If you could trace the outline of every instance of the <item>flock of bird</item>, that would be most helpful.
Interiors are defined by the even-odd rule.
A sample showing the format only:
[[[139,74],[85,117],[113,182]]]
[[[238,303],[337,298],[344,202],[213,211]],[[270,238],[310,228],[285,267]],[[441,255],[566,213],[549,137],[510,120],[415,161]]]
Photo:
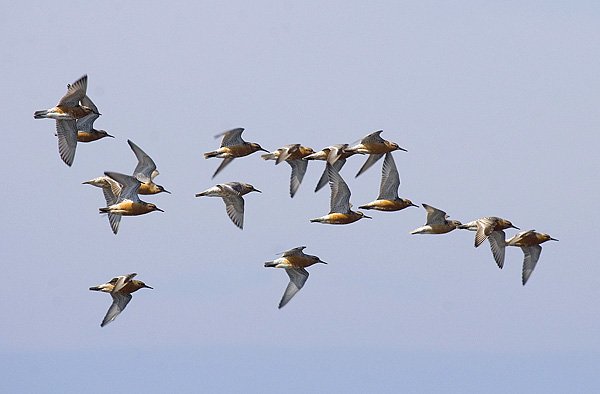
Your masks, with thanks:
[[[380,130],[366,136],[355,145],[343,144],[331,145],[317,152],[299,144],[286,145],[272,152],[267,151],[257,143],[246,142],[242,138],[243,128],[236,128],[214,136],[222,139],[219,149],[203,154],[205,158],[219,158],[223,160],[215,172],[213,178],[235,159],[260,151],[267,152],[261,156],[265,160],[274,160],[276,165],[285,162],[291,166],[290,197],[294,197],[305,175],[310,160],[325,160],[325,169],[315,188],[315,193],[329,183],[331,191],[329,214],[309,220],[317,223],[341,225],[352,223],[364,218],[372,218],[359,211],[353,211],[350,203],[351,191],[339,172],[349,157],[357,154],[369,156],[356,175],[358,177],[384,157],[379,195],[376,200],[360,206],[359,209],[392,212],[418,205],[399,197],[400,177],[391,152],[398,150],[408,151],[395,143],[382,139]],[[520,232],[508,239],[504,231],[510,228],[519,229],[506,219],[495,217],[485,217],[463,224],[456,220],[449,220],[446,212],[422,203],[427,213],[426,224],[412,231],[411,234],[444,234],[456,229],[475,231],[475,248],[488,239],[494,260],[500,269],[504,266],[505,246],[520,247],[524,253],[522,284],[526,284],[539,259],[542,248],[540,244],[550,240],[558,241],[549,235],[531,230]],[[159,173],[155,163],[138,145],[127,140],[138,161],[132,175],[106,171],[103,176],[82,182],[101,188],[107,204],[98,211],[107,214],[112,232],[117,234],[122,216],[137,216],[156,211],[164,212],[154,204],[143,201],[138,196],[170,192],[153,181]],[[87,74],[67,86],[67,92],[55,107],[34,112],[34,119],[48,118],[56,120],[56,133],[60,157],[69,167],[73,163],[78,142],[89,142],[112,136],[103,130],[95,130],[93,125],[100,115],[97,108],[87,95]],[[305,245],[281,253],[281,257],[265,263],[265,267],[284,268],[290,280],[278,307],[284,307],[304,285],[309,275],[306,268],[317,263],[324,263],[319,257],[305,254]],[[253,192],[261,192],[252,185],[240,182],[230,182],[216,185],[195,195],[198,197],[219,197],[223,199],[228,217],[238,228],[244,229],[244,195]],[[108,282],[89,289],[110,293],[113,301],[101,324],[102,327],[114,320],[125,308],[131,299],[131,293],[143,288],[152,288],[141,281],[134,280],[135,273],[114,277]]]

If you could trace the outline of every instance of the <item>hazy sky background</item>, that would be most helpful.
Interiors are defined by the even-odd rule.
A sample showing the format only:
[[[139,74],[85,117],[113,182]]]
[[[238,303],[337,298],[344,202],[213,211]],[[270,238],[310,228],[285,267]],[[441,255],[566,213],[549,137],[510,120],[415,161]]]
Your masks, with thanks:
[[[4,277],[0,299],[0,391],[5,392],[446,392],[598,392],[600,388],[600,267],[597,256],[600,99],[600,4],[594,1],[416,2],[233,1],[229,2],[194,2],[14,3],[0,15],[3,123],[0,252]],[[324,164],[312,161],[295,199],[288,198],[290,166],[261,161],[258,153],[235,161],[212,181],[219,159],[204,160],[202,154],[219,146],[213,135],[233,127],[245,127],[244,138],[270,150],[297,142],[318,149],[334,143],[350,143],[377,129],[409,151],[393,153],[403,181],[399,196],[438,207],[462,222],[493,215],[507,218],[520,227],[549,233],[561,242],[544,244],[541,258],[526,287],[521,286],[522,250],[509,247],[503,271],[496,267],[487,243],[475,250],[472,232],[456,231],[443,236],[410,236],[409,231],[425,223],[425,210],[413,208],[393,213],[372,212],[373,218],[342,227],[308,223],[329,211],[329,189],[312,193]],[[108,171],[132,172],[137,160],[125,142],[129,138],[153,157],[161,174],[155,181],[174,193],[143,197],[166,211],[122,220],[118,237],[112,234],[106,218],[97,212],[105,204],[100,190],[80,183]],[[118,137],[79,145],[72,169],[60,161],[52,120],[33,120],[33,111],[54,106],[69,84],[87,72],[88,93],[103,114],[94,125]],[[306,287],[281,311],[276,308],[288,280],[284,271],[262,267],[278,252],[301,245],[330,264],[313,266]],[[156,290],[139,290],[121,317],[103,329],[98,326],[111,302],[109,295],[91,292],[87,288],[131,271]],[[230,223],[220,199],[194,199],[194,194],[219,182],[246,181],[264,192],[247,195],[244,231]],[[365,159],[353,156],[341,173],[351,188],[354,207],[373,200],[378,195],[381,162],[355,180],[354,175]]]

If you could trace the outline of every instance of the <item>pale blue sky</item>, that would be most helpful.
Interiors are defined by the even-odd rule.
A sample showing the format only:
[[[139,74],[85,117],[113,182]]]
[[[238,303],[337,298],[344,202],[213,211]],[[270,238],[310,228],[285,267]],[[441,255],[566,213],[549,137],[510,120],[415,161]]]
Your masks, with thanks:
[[[0,16],[4,137],[0,152],[5,172],[0,198],[4,209],[0,230],[4,280],[0,300],[0,366],[5,373],[0,385],[1,392],[149,392],[598,392],[600,355],[600,272],[596,252],[600,115],[600,4],[589,1],[429,2],[235,2],[54,4],[45,2],[15,3]],[[443,236],[409,236],[409,231],[425,223],[425,210],[414,208],[394,213],[372,212],[373,219],[346,226],[317,225],[307,220],[329,212],[329,190],[312,193],[324,165],[313,161],[294,200],[288,196],[289,167],[262,161],[257,154],[235,161],[213,180],[209,179],[220,161],[203,159],[202,153],[219,146],[213,135],[234,127],[246,127],[244,138],[270,150],[294,142],[320,149],[334,143],[352,142],[375,130],[409,150],[393,154],[402,178],[400,196],[439,207],[463,222],[490,215],[505,217],[521,228],[548,232],[561,242],[545,244],[539,263],[526,287],[520,286],[522,251],[508,249],[504,270],[497,269],[487,245],[473,249],[473,233],[456,231]],[[109,171],[131,172],[137,163],[125,140],[130,138],[155,159],[161,174],[155,181],[174,193],[144,197],[167,212],[123,219],[118,236],[112,235],[106,218],[96,213],[104,203],[100,190],[80,183]],[[52,120],[33,120],[33,111],[54,106],[69,84],[87,72],[89,94],[103,114],[95,125],[118,137],[79,146],[72,169],[63,164],[58,155]],[[330,264],[311,267],[308,283],[283,310],[276,309],[288,279],[283,271],[263,267],[277,252],[301,245]],[[107,327],[98,326],[111,301],[109,295],[90,292],[88,287],[130,271],[155,289],[138,291],[126,311]],[[264,192],[246,196],[245,230],[239,231],[227,218],[221,200],[194,198],[194,193],[226,181],[246,181]],[[354,176],[364,158],[351,158],[341,173],[350,186],[355,207],[374,199],[378,193],[381,163],[355,180]]]

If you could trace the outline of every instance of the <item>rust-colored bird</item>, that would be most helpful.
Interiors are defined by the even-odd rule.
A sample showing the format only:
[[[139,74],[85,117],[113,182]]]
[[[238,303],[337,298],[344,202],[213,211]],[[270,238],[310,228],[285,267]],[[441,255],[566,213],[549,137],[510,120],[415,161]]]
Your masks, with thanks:
[[[536,232],[535,230],[528,230],[517,234],[506,241],[506,246],[516,246],[521,248],[524,254],[524,258],[522,272],[522,282],[523,286],[526,284],[534,269],[539,259],[542,249],[540,244],[550,240],[554,241],[558,241],[558,239],[552,238],[549,234]]]
[[[290,181],[290,197],[294,197],[302,181],[307,169],[308,162],[302,159],[305,157],[314,153],[312,148],[303,146],[300,144],[290,144],[280,148],[273,152],[261,155],[264,160],[275,160],[276,165],[284,161],[288,163],[292,169]]]
[[[484,217],[457,227],[460,229],[466,229],[472,231],[476,231],[474,245],[476,247],[480,246],[486,239],[488,239],[494,259],[499,268],[503,268],[505,256],[505,233],[503,230],[510,228],[514,228],[518,230],[519,228],[515,226],[508,220],[497,217]]]
[[[379,195],[376,200],[362,206],[359,206],[359,209],[386,211],[396,211],[401,210],[410,206],[419,207],[410,201],[411,200],[399,198],[398,191],[400,184],[399,174],[393,158],[392,154],[388,152],[386,154],[382,168],[382,176]]]
[[[407,151],[406,149],[402,148],[396,143],[385,140],[379,135],[384,131],[380,130],[366,136],[357,144],[345,150],[349,152],[354,152],[362,154],[369,154],[369,157],[357,173],[355,177],[357,177],[363,173],[384,156],[384,154],[397,150]]]
[[[278,307],[279,309],[286,305],[292,298],[304,285],[309,275],[305,268],[314,264],[319,263],[327,264],[318,257],[304,254],[303,250],[307,247],[305,246],[301,246],[289,250],[282,253],[281,257],[272,261],[265,262],[264,267],[284,268],[290,279],[290,280],[281,300]]]
[[[212,177],[213,178],[230,163],[233,159],[249,155],[257,151],[269,152],[262,148],[259,144],[246,142],[242,139],[241,135],[244,130],[243,128],[237,128],[235,129],[229,130],[215,136],[215,138],[223,137],[220,148],[214,151],[204,153],[205,160],[206,159],[215,157],[224,159],[220,166],[216,170]]]
[[[335,144],[321,150],[305,157],[304,160],[320,160],[325,161],[332,165],[334,169],[339,172],[346,162],[347,158],[357,153],[345,151],[349,144]],[[328,171],[326,166],[318,182],[314,191],[317,192],[328,183]]]
[[[351,192],[348,186],[335,168],[331,164],[327,163],[326,165],[331,189],[330,208],[330,213],[324,216],[310,220],[310,222],[315,222],[327,224],[349,224],[364,218],[372,218],[359,211],[352,211],[350,201]]]
[[[88,290],[105,292],[111,294],[113,301],[106,314],[100,326],[103,327],[114,320],[125,308],[132,298],[131,293],[132,293],[142,288],[154,289],[153,288],[138,280],[131,279],[136,276],[136,272],[131,274],[115,277],[108,282],[97,286],[90,287]]]
[[[164,192],[170,194],[172,194],[162,186],[158,185],[153,182],[154,178],[160,174],[156,168],[156,164],[149,155],[148,155],[138,146],[130,140],[127,140],[128,144],[136,156],[138,163],[133,173],[134,177],[141,182],[138,194],[146,195],[150,195]]]
[[[455,229],[462,224],[461,222],[454,220],[448,220],[448,215],[443,211],[426,204],[421,204],[427,212],[427,224],[414,230],[409,234],[445,234]]]
[[[114,204],[108,205],[110,202],[107,198],[107,207],[99,208],[100,214],[104,213],[121,216],[136,216],[146,214],[155,211],[165,212],[154,204],[140,200],[137,192],[140,186],[141,182],[132,176],[114,172],[105,172],[105,176],[109,177],[121,185],[121,191]],[[118,222],[120,222],[120,217],[111,221],[110,215],[109,220],[114,233],[116,234],[118,229]],[[112,224],[114,220],[118,221],[115,228]]]

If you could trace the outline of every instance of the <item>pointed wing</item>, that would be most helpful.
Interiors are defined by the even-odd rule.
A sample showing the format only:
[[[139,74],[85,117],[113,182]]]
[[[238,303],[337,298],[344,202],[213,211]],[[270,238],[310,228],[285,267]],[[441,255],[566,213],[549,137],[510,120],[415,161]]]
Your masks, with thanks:
[[[233,158],[225,158],[221,163],[217,169],[212,176],[213,179],[219,172],[220,172],[230,163],[233,161]]]
[[[93,112],[99,112],[97,107],[90,98],[86,95],[80,100],[81,104],[81,105],[85,106],[93,110]]]
[[[102,187],[102,189],[107,206],[115,204],[118,200],[121,193],[121,185],[110,177],[105,176],[104,179],[107,185]]]
[[[137,275],[136,273],[132,273],[130,274],[116,277],[117,280],[111,293],[115,293],[118,292],[128,283]],[[114,277],[113,280],[115,279]]]
[[[523,251],[524,255],[523,267],[522,272],[522,282],[523,286],[526,284],[534,269],[539,259],[542,249],[541,245],[533,245],[526,247],[520,247]]]
[[[288,161],[287,162],[291,167],[292,169],[290,181],[290,196],[293,198],[299,187],[302,181],[307,169],[308,161],[300,159],[296,160]]]
[[[244,215],[244,201],[242,197],[234,196],[230,196],[228,197],[223,197],[223,200],[226,206],[226,210],[229,217],[235,225],[241,229],[243,229]]]
[[[303,250],[307,247],[305,246],[301,246],[282,252],[281,253],[281,257],[286,257],[294,255],[304,255]]]
[[[73,162],[77,145],[77,131],[76,122],[73,120],[56,120],[56,129],[58,140],[58,146],[61,159],[69,166],[71,166]]]
[[[439,224],[444,224],[446,223],[446,219],[448,215],[443,211],[426,204],[422,204],[425,209],[426,209],[427,213],[427,218],[426,225]]]
[[[364,137],[361,141],[362,144],[379,143],[380,143],[384,141],[382,137],[379,135],[384,131],[382,130],[378,130]]]
[[[308,271],[303,268],[299,268],[295,269],[287,269],[285,270],[288,275],[290,280],[281,300],[278,307],[279,309],[286,305],[293,297],[304,285],[309,275]]]
[[[351,193],[349,188],[337,170],[331,165],[328,162],[326,165],[328,174],[328,178],[331,190],[330,213],[348,213],[350,210],[350,199]]]
[[[130,147],[138,159],[138,163],[132,175],[136,178],[141,182],[147,183],[151,182],[153,173],[156,169],[156,165],[154,161],[138,146],[130,140],[127,141]]]
[[[244,140],[242,139],[241,135],[245,128],[236,128],[224,132],[215,136],[215,138],[223,137],[221,143],[221,147],[225,147],[244,144]]]
[[[119,227],[122,215],[118,214],[108,213],[108,218],[110,226],[115,236],[118,232]]]
[[[76,120],[76,127],[78,131],[82,131],[89,132],[93,130],[93,124],[95,121],[99,116],[99,115],[93,112],[81,118]]]
[[[276,164],[278,164],[282,162],[282,161],[286,161],[293,153],[297,152],[301,145],[299,144],[290,144],[292,145],[287,145],[282,148],[279,149],[279,155],[276,160]]]
[[[87,88],[87,75],[84,75],[79,79],[72,84],[68,86],[67,93],[62,97],[57,105],[59,106],[74,107],[78,106],[80,101],[85,97]]]
[[[341,158],[344,151],[348,146],[348,144],[337,144],[329,147],[329,153],[327,157],[327,161],[330,164],[334,165]]]
[[[495,221],[489,217],[485,217],[477,220],[477,229],[475,237],[475,247],[477,247],[483,243],[493,231],[495,225]]]
[[[378,198],[380,200],[393,200],[398,199],[398,190],[400,183],[399,173],[395,164],[395,162],[391,153],[386,153],[382,169],[382,175],[380,188],[380,192]]]
[[[242,194],[244,190],[244,186],[239,182],[227,182],[229,183],[215,185],[224,192],[229,193],[234,193],[239,196],[242,196]]]
[[[93,124],[99,116],[97,107],[95,105],[87,95],[81,99],[81,105],[91,108],[93,112],[87,115],[82,118],[76,120],[76,127],[78,131],[84,131],[88,132],[93,130]]]
[[[370,154],[368,158],[355,176],[356,177],[357,177],[363,173],[379,160],[385,155],[383,154]]]
[[[137,195],[140,185],[140,181],[132,176],[114,172],[105,172],[104,174],[112,179],[122,185],[121,193],[119,197],[118,202],[125,200],[130,200],[134,202],[139,202],[140,200],[138,194]]]
[[[316,186],[315,191],[316,192],[318,191],[325,186],[328,182],[328,171],[326,166],[324,170],[324,171]],[[335,169],[339,172],[346,162],[346,159],[340,159],[335,161],[332,165],[334,169]]]
[[[505,254],[505,235],[504,231],[500,230],[498,231],[494,231],[490,234],[488,239],[490,244],[491,250],[495,261],[499,268],[502,269],[504,264]]]
[[[111,293],[112,298],[113,302],[107,312],[100,326],[103,327],[114,320],[125,308],[132,298],[131,294],[115,293]]]

